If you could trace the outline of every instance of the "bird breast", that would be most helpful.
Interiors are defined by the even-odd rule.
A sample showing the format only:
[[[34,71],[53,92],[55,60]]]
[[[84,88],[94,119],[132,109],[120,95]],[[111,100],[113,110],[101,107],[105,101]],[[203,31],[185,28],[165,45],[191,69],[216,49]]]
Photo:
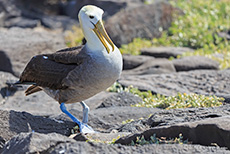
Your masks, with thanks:
[[[110,52],[110,54],[107,53],[107,51],[103,53],[104,52],[98,54],[94,54],[94,56],[91,56],[91,58],[88,64],[90,63],[91,67],[90,67],[91,69],[86,73],[93,75],[90,77],[94,79],[94,84],[100,84],[97,86],[99,89],[99,85],[103,88],[107,88],[116,81],[119,77],[121,73],[122,69],[122,57],[119,50],[117,48],[114,52]]]
[[[81,66],[77,68],[73,71],[70,74],[66,79],[66,83],[68,84],[69,88],[65,90],[62,90],[58,92],[58,97],[61,101],[65,101],[66,103],[70,103],[79,102],[84,100],[104,90],[113,84],[119,77],[121,73],[122,69],[122,57],[119,50],[117,48],[115,51],[110,53],[100,54],[100,53],[89,56],[88,60],[84,62]],[[65,98],[67,100],[61,100],[61,98]]]

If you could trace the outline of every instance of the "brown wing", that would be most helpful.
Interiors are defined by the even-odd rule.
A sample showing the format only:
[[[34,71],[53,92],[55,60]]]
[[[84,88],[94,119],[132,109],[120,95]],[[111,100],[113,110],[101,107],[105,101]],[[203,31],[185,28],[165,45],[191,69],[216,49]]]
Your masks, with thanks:
[[[68,74],[70,72],[75,68],[81,64],[83,62],[85,55],[81,53],[82,47],[76,47],[74,48],[70,48],[58,51],[58,52],[51,54],[46,54],[34,56],[27,65],[20,77],[20,82],[22,83],[26,83],[30,82],[35,83],[36,86],[47,87],[51,89],[63,89],[67,88],[67,86],[63,84],[63,80]]]
[[[56,52],[56,53],[46,55],[44,55],[48,57],[48,59],[53,60],[53,61],[65,64],[77,64],[77,65],[81,63],[82,63],[83,58],[84,60],[85,54],[79,51],[84,50],[83,47],[85,46],[77,46],[79,47],[75,47],[63,49]]]

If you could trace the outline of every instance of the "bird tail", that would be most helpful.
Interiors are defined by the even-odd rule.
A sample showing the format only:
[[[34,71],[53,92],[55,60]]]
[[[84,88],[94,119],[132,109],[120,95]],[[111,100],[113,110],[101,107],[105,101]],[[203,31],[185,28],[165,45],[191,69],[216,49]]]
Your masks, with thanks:
[[[23,85],[30,85],[32,86],[28,87],[26,91],[25,92],[26,97],[27,96],[31,94],[42,90],[42,88],[38,86],[33,82],[22,82],[18,81],[13,83],[8,83],[7,82],[8,86],[13,87],[21,87]]]
[[[33,85],[29,87],[25,92],[26,96],[30,95],[31,94],[42,90],[42,88],[36,85]]]

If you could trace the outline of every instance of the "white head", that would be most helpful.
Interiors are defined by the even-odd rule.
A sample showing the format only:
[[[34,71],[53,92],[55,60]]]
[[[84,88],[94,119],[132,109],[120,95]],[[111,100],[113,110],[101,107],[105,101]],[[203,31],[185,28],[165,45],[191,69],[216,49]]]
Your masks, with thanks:
[[[103,10],[95,6],[91,5],[87,5],[87,6],[82,7],[78,15],[81,26],[86,39],[88,44],[91,44],[95,49],[97,44],[97,46],[101,45],[104,49],[105,47],[108,53],[109,53],[111,49],[113,51],[114,49],[114,45],[113,43],[107,34],[104,28],[102,21],[102,16],[104,12]],[[110,47],[112,48],[110,49],[108,45],[112,46]],[[98,41],[102,42],[98,44]]]
[[[94,25],[100,20],[102,19],[102,16],[104,12],[103,10],[95,6],[91,5],[87,5],[83,7],[82,7],[80,11],[79,12],[78,16],[81,24],[88,27],[88,28],[93,29],[94,29]]]

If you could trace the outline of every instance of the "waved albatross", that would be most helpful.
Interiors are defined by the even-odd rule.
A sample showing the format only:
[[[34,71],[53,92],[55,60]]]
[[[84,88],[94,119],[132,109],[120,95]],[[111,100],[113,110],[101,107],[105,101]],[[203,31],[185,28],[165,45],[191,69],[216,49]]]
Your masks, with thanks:
[[[79,125],[80,131],[84,133],[94,132],[92,128],[87,125],[89,108],[83,101],[104,90],[114,83],[120,76],[122,69],[122,57],[120,51],[113,43],[105,31],[102,21],[103,10],[95,6],[87,5],[82,8],[78,14],[81,27],[87,42],[84,46],[80,46],[61,50],[51,54],[43,54],[35,56],[31,59],[22,73],[17,84],[32,84],[25,92],[28,95],[42,90],[50,96],[60,103],[61,110]],[[64,104],[80,102],[83,107],[83,120],[81,122],[67,111]]]

